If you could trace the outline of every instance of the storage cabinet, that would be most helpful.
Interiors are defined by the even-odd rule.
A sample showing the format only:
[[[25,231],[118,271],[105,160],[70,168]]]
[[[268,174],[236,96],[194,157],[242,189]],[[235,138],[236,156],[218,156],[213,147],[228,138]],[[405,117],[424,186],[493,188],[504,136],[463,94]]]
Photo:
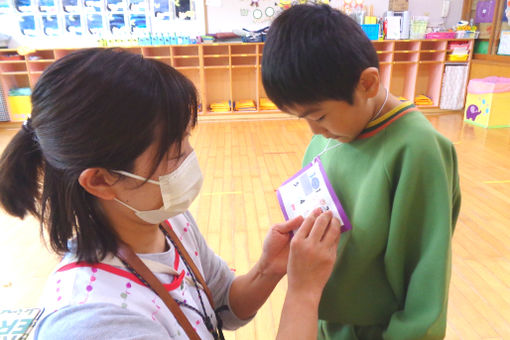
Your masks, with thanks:
[[[267,96],[262,85],[261,66],[264,45],[260,43],[227,43],[217,44],[127,47],[126,50],[144,55],[144,57],[158,60],[176,68],[194,83],[200,95],[200,115],[224,115],[238,111],[256,113],[278,112],[272,107],[267,105]],[[441,86],[445,65],[459,63],[470,66],[474,40],[445,40],[373,41],[380,63],[381,82],[394,94],[412,101],[417,96],[424,95],[430,98],[430,104],[424,107],[439,108]],[[50,49],[36,51],[26,56],[18,56],[14,50],[0,50],[0,82],[6,100],[10,89],[25,87],[33,88],[42,73],[52,62],[74,51],[74,49]],[[466,43],[469,47],[469,58],[464,61],[448,61],[448,55],[452,52],[451,43]]]

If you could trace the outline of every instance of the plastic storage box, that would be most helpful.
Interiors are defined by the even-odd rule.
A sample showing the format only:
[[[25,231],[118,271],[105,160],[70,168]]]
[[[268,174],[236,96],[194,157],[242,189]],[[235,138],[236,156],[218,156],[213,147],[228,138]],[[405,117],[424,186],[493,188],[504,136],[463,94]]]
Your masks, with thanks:
[[[30,88],[20,88],[16,89],[11,89],[7,98],[8,104],[10,111],[10,121],[24,121],[30,116],[32,107],[31,104],[31,98],[30,96],[31,92]]]
[[[486,128],[497,128],[510,127],[510,112],[508,109],[510,106],[510,78],[496,77],[489,77],[481,79],[473,79],[469,81],[464,117],[464,120],[469,123]]]
[[[363,24],[361,26],[363,30],[366,34],[370,40],[378,40],[379,38],[379,24]]]

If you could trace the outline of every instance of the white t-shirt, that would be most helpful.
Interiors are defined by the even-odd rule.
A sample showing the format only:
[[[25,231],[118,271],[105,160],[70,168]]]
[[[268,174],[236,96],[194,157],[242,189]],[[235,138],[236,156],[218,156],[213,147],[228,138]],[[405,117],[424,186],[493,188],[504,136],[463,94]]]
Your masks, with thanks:
[[[76,263],[73,254],[67,254],[49,279],[40,303],[46,309],[34,332],[35,339],[149,339],[153,340],[166,339],[188,339],[186,334],[161,299],[125,268],[110,265],[103,263],[96,264]],[[223,328],[231,330],[239,328],[251,320],[240,320],[232,312],[229,303],[229,293],[234,275],[223,260],[216,255],[207,245],[191,215],[187,212],[169,220],[173,229],[204,278],[211,292],[217,310],[226,305],[219,314],[223,322]],[[183,276],[189,276],[188,270],[172,244],[168,242],[170,249],[164,253],[146,254],[138,254],[140,258],[162,263],[171,266],[182,275],[174,276],[168,274],[154,273],[176,301],[187,304],[181,308],[201,339],[214,339],[205,326],[203,317],[199,313],[203,314],[203,309],[195,287],[187,283]],[[216,327],[217,321],[204,291],[199,290],[207,314]]]

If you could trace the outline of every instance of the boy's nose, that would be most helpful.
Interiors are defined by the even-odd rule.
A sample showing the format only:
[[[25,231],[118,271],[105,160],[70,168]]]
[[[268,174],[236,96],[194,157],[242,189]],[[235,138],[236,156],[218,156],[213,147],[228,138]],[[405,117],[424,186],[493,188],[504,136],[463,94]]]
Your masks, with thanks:
[[[310,128],[314,135],[322,134],[327,131],[328,130],[322,127],[317,123],[313,121],[309,120],[307,120],[307,122],[310,127]]]

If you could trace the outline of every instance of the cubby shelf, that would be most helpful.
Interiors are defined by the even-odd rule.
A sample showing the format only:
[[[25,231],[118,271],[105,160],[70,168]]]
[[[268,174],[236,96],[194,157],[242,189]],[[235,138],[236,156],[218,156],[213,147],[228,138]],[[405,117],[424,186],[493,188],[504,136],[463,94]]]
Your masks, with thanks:
[[[150,59],[158,60],[174,67],[194,83],[199,93],[202,115],[249,114],[258,113],[262,114],[280,112],[276,110],[262,110],[259,99],[267,97],[262,84],[261,70],[263,43],[226,43],[219,44],[126,47],[129,52],[141,54]],[[469,64],[472,56],[473,40],[446,40],[373,41],[379,60],[381,82],[394,94],[412,100],[421,93],[432,99],[433,104],[424,107],[437,108],[439,104],[442,77],[445,64]],[[45,69],[55,60],[75,51],[75,49],[48,49],[34,51],[20,60],[6,59],[16,57],[16,50],[0,50],[0,84],[6,97],[12,87],[33,87]],[[469,45],[469,58],[465,61],[448,61],[447,56],[454,51],[449,43],[460,43]],[[244,100],[251,100],[254,104],[253,110],[241,111],[234,111],[234,102]],[[211,103],[231,102],[231,109],[220,112],[211,112]]]

